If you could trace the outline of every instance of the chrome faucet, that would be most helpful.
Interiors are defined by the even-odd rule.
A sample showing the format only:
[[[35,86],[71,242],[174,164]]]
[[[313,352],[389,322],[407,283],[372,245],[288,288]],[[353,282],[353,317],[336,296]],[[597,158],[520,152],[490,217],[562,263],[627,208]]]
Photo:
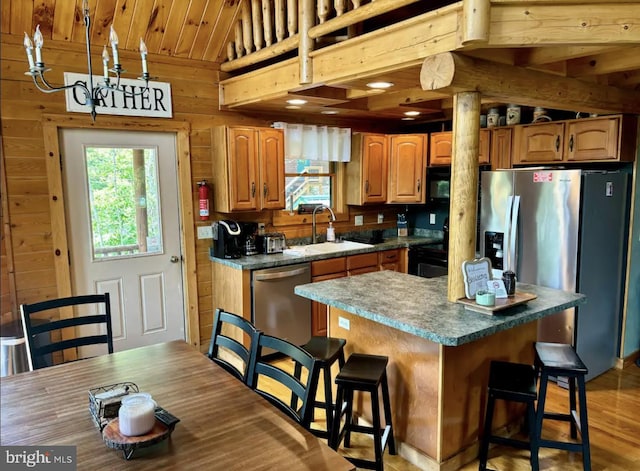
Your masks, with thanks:
[[[325,208],[328,209],[331,215],[331,220],[336,222],[336,218],[334,213],[330,207],[321,203],[314,208],[312,215],[312,244],[316,244],[317,242],[316,225],[316,213],[321,207],[324,211]]]

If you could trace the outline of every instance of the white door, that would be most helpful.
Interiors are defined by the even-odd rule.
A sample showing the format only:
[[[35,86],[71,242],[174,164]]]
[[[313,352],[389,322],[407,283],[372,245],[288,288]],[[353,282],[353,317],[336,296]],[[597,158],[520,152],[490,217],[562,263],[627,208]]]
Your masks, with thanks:
[[[61,141],[72,280],[74,295],[109,292],[111,300],[114,348],[118,351],[156,343],[185,338],[185,327],[178,203],[176,145],[175,134],[68,129],[61,131]]]

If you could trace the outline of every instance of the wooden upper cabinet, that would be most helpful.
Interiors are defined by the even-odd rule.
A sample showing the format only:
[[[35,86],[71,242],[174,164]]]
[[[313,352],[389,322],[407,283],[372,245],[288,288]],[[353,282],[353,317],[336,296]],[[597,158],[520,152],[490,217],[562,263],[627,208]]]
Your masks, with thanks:
[[[390,158],[389,163],[389,189],[387,203],[425,203],[425,188],[426,162],[427,158],[426,153],[427,134],[402,134],[390,136],[389,147]]]
[[[213,132],[213,153],[214,177],[213,206],[216,211],[225,212],[270,209],[281,209],[285,207],[284,188],[284,138],[282,130],[267,128],[241,127],[216,127]]]
[[[282,130],[267,128],[265,129],[259,129],[259,152],[261,192],[261,204],[260,209],[281,209],[285,207],[285,198],[284,153],[284,139]]]
[[[444,132],[436,132],[430,134],[429,160],[429,166],[447,166],[451,165],[452,153],[452,131],[446,131]],[[490,129],[480,129],[478,164],[490,164]]]
[[[535,124],[519,126],[515,126],[515,137],[513,163],[518,164],[541,163],[548,163],[559,162],[563,160],[564,131],[565,123],[562,122],[553,123]]]
[[[451,164],[452,152],[452,131],[447,131],[445,132],[435,132],[430,134],[429,157],[429,166],[445,166]]]
[[[347,204],[360,205],[375,203],[383,203],[387,202],[388,154],[387,138],[384,134],[355,133],[352,137],[352,146],[351,161],[346,165],[347,183]]]
[[[565,155],[567,161],[618,160],[620,117],[616,117],[578,120],[567,123],[567,137],[565,141]]]
[[[505,127],[503,128],[495,128],[491,129],[490,156],[490,161],[492,170],[499,169],[506,169],[511,168],[512,152],[512,140],[513,128],[509,127]]]

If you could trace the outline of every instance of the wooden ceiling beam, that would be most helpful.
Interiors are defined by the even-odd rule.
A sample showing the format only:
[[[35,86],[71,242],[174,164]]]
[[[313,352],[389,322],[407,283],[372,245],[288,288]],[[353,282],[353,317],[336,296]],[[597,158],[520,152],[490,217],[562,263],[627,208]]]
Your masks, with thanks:
[[[573,59],[585,56],[604,53],[619,49],[621,46],[592,46],[536,47],[519,50],[516,56],[515,65],[526,67],[532,66],[549,64]]]
[[[424,61],[421,72],[421,85],[424,90],[457,93],[463,91],[478,91],[484,96],[528,106],[542,106],[558,109],[600,113],[640,113],[640,92],[599,85],[572,78],[553,76],[546,73],[469,57],[456,53],[447,52],[431,56]]]
[[[371,111],[378,111],[386,109],[393,108],[404,105],[409,106],[418,105],[423,102],[430,102],[448,97],[449,94],[436,91],[427,91],[420,89],[408,89],[392,93],[388,92],[374,96],[368,97],[368,109]]]
[[[615,53],[591,55],[575,59],[568,61],[566,71],[568,76],[575,77],[601,75],[616,72],[626,71],[640,68],[640,47],[623,48]]]

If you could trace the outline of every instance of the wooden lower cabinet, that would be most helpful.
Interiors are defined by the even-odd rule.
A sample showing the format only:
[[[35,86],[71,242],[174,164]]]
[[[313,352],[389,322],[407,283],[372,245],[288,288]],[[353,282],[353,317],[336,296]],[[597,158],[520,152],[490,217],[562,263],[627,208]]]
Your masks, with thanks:
[[[373,252],[311,262],[312,283],[348,276],[352,276],[382,270],[391,270],[406,273],[406,257],[407,249],[398,248],[377,252]],[[313,336],[327,336],[327,305],[312,300],[311,315],[311,328]]]

